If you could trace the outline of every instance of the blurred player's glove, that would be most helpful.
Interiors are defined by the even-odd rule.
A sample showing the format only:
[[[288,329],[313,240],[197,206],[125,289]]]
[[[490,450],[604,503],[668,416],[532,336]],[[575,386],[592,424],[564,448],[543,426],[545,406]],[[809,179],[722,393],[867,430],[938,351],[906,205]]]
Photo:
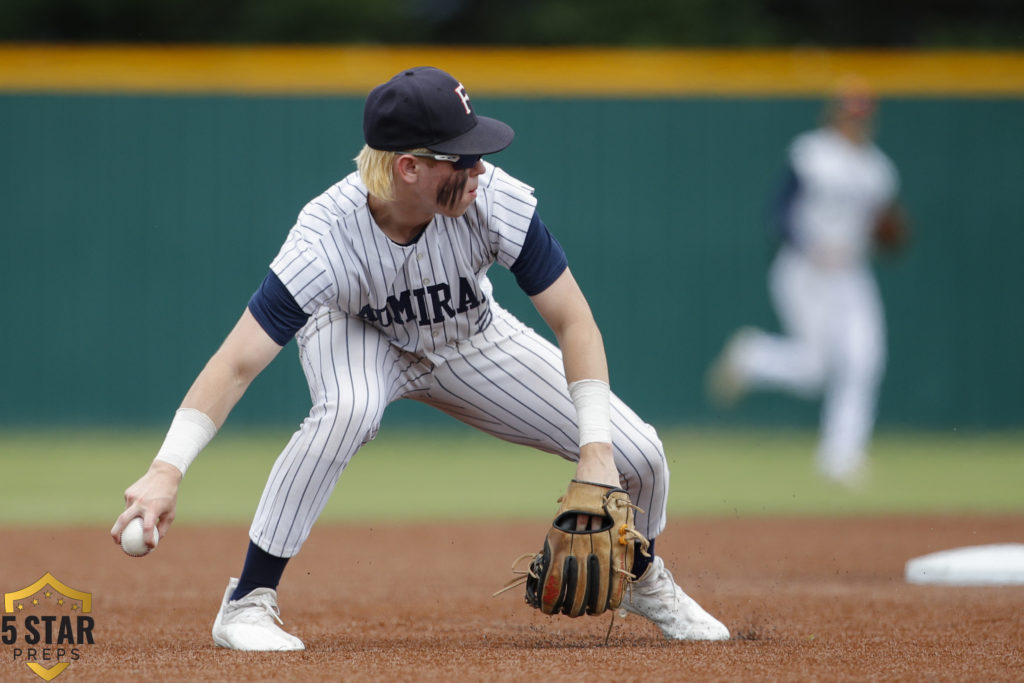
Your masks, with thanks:
[[[573,480],[564,496],[559,499],[561,506],[545,539],[543,550],[539,554],[521,556],[512,568],[521,575],[496,594],[525,583],[525,597],[528,604],[547,614],[562,613],[574,618],[584,614],[597,615],[620,606],[628,582],[636,579],[630,572],[636,551],[647,554],[648,541],[634,528],[634,514],[638,508],[632,504],[626,491],[614,487]],[[515,567],[524,557],[533,557],[527,570],[516,571]],[[581,515],[591,517],[586,529],[576,529]]]
[[[906,247],[910,239],[910,226],[906,211],[899,205],[894,205],[883,212],[876,221],[873,232],[873,241],[880,250],[890,252],[896,252]]]

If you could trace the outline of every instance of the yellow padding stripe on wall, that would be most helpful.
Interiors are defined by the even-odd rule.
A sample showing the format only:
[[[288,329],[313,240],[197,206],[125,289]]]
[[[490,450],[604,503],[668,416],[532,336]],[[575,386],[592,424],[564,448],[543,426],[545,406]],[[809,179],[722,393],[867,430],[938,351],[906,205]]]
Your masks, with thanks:
[[[278,47],[254,46],[87,46],[0,44],[0,92],[318,95],[361,95],[403,68],[420,65],[439,66],[459,78],[474,95],[544,97],[817,96],[830,90],[844,76],[857,73],[883,94],[976,97],[1024,95],[1024,51],[994,52],[959,51],[751,50],[452,48],[377,46]]]

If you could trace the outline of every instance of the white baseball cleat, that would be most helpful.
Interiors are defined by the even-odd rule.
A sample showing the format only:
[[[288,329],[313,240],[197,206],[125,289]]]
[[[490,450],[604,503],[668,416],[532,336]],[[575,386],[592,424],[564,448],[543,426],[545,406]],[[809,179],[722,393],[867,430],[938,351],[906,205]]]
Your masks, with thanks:
[[[731,408],[741,400],[748,390],[747,383],[738,365],[739,349],[751,339],[759,334],[759,330],[752,327],[742,327],[732,334],[708,370],[705,381],[707,394],[712,403],[721,408]]]
[[[629,587],[620,607],[620,615],[625,616],[625,612],[638,614],[652,621],[660,628],[668,640],[726,640],[731,637],[728,628],[708,613],[676,584],[670,571],[665,568],[662,558],[656,555],[644,575]]]
[[[848,462],[840,463],[827,462],[820,460],[818,464],[819,473],[829,482],[842,488],[852,492],[862,491],[868,487],[870,476],[869,463],[863,459],[859,459]]]
[[[220,609],[212,629],[213,640],[217,646],[236,650],[255,651],[293,651],[305,649],[303,642],[279,627],[283,622],[280,617],[276,591],[269,588],[257,588],[239,600],[230,600],[239,580],[231,577],[224,595]]]

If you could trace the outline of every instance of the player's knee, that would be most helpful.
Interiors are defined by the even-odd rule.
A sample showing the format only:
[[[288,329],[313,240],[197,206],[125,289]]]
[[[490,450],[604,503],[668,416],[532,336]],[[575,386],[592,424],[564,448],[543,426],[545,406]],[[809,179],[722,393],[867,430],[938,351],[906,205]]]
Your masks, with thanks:
[[[322,405],[324,415],[332,420],[350,423],[357,423],[376,419],[383,413],[384,403],[379,397],[367,394],[357,394],[348,396],[337,397],[324,401]]]
[[[874,382],[884,371],[885,359],[884,352],[874,346],[866,346],[848,354],[845,363],[847,372],[862,378],[867,382]]]
[[[648,486],[662,486],[668,481],[669,470],[663,444],[652,426],[645,425],[643,438],[631,443],[623,452],[625,463],[624,467],[620,462],[619,469],[628,486],[637,485],[641,487]]]
[[[339,401],[325,401],[314,408],[311,417],[318,427],[327,429],[334,439],[353,440],[360,445],[367,443],[373,439],[378,432],[383,412],[383,406],[367,399],[350,400]]]
[[[797,393],[809,398],[819,394],[823,389],[827,380],[829,365],[827,354],[815,347],[808,347],[803,354],[803,359],[798,371],[793,378]]]
[[[659,440],[658,445],[659,447],[652,458],[649,459],[652,471],[652,482],[657,485],[662,485],[667,487],[667,483],[669,479],[669,469],[666,456]]]

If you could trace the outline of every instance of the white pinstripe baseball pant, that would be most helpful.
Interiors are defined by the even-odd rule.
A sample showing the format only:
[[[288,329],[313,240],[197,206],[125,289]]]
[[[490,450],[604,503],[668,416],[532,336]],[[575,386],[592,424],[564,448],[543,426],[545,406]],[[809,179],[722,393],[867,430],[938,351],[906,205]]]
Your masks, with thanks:
[[[274,556],[289,557],[296,555],[323,509],[338,478],[356,451],[375,436],[387,404],[406,397],[432,405],[461,421],[501,439],[551,452],[573,462],[578,459],[576,413],[567,389],[560,350],[492,302],[494,320],[486,331],[447,347],[443,358],[426,359],[392,346],[387,337],[361,319],[325,309],[299,333],[300,356],[309,385],[313,404],[311,411],[278,458],[270,474],[249,533],[253,542]],[[650,539],[664,529],[669,475],[663,448],[655,431],[613,394],[611,409],[614,455],[623,487],[645,512],[637,515],[636,527]]]

